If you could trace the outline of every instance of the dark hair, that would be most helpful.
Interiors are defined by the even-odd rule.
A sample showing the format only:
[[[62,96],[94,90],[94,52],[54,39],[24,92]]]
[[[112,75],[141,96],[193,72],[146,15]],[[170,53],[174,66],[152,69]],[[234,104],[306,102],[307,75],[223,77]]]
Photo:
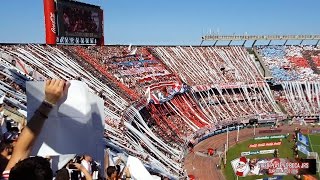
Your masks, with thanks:
[[[11,170],[9,176],[9,180],[24,180],[28,179],[33,180],[52,180],[53,176],[52,169],[51,171],[49,160],[48,162],[45,158],[36,156],[37,157],[31,157],[17,163]]]
[[[112,174],[117,171],[116,167],[114,166],[110,166],[107,168],[107,172],[106,172],[108,177],[111,177]]]
[[[0,152],[4,151],[5,149],[10,148],[13,146],[11,145],[10,144],[3,141],[1,141],[0,144]]]
[[[121,167],[119,166],[121,165],[116,165],[116,170],[119,175],[120,173]]]
[[[63,169],[58,170],[56,175],[56,179],[54,180],[69,180],[70,178],[70,176],[68,170],[65,168],[61,168]]]

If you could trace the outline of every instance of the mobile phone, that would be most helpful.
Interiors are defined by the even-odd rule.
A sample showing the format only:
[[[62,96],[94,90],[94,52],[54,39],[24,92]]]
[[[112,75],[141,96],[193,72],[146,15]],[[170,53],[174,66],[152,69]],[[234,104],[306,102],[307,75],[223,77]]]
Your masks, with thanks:
[[[69,169],[77,169],[75,165],[73,164],[69,164],[68,168],[69,166]]]

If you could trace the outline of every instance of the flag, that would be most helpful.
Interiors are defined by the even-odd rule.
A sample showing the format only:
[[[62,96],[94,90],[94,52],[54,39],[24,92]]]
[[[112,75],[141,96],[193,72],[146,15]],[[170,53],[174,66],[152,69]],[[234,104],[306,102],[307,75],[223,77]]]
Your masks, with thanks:
[[[174,89],[176,92],[180,92],[181,86],[179,83],[175,83],[174,88]]]
[[[137,48],[135,48],[128,54],[131,55],[135,55],[137,51]]]
[[[151,96],[151,97],[155,104],[160,104],[160,100],[159,99],[156,95],[152,93]]]

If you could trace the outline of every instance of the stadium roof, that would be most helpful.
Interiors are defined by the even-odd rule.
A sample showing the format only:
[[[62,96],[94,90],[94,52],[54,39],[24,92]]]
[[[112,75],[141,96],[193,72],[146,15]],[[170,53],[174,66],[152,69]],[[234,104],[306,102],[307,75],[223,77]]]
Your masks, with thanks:
[[[314,45],[318,45],[320,40],[320,35],[222,35],[211,34],[207,35],[201,37],[202,40],[201,45],[203,41],[215,41],[214,46],[219,41],[229,41],[229,44],[227,45],[230,45],[232,41],[244,41],[243,45],[245,44],[247,40],[252,40],[254,41],[252,45],[253,47],[257,41],[261,40],[265,41],[269,41],[269,44],[267,45],[270,45],[271,41],[276,40],[285,40],[285,43],[282,45],[286,45],[287,41],[290,40],[301,40],[300,44],[302,44],[304,40],[317,40],[317,43]]]

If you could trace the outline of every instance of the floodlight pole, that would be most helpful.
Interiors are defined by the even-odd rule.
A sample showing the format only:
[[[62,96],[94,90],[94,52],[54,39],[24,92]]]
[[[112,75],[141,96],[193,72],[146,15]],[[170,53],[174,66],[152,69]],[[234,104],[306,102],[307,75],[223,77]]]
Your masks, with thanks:
[[[228,146],[229,140],[228,141],[229,135],[229,129],[228,131],[229,128],[227,126],[227,141],[226,146],[228,150]]]
[[[236,141],[238,142],[239,138],[239,124],[237,127],[237,137]]]
[[[225,144],[225,148],[224,157],[225,155],[224,161],[224,165],[226,165],[226,160],[227,162],[226,158],[227,160],[227,144]]]

